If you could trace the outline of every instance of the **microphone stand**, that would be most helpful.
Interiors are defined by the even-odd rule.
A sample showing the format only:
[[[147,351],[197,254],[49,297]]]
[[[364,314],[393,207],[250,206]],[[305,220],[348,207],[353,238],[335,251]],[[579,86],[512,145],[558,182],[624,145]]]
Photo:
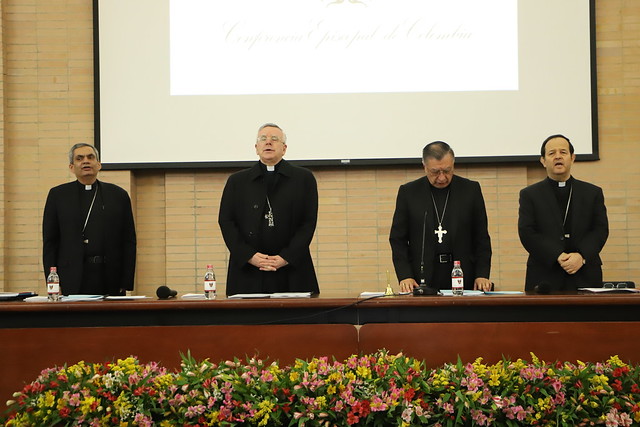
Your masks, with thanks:
[[[413,290],[413,296],[429,296],[438,295],[438,289],[429,286],[425,283],[424,266],[424,254],[425,250],[426,230],[426,226],[427,210],[425,210],[423,221],[423,230],[422,237],[420,273],[420,285]]]

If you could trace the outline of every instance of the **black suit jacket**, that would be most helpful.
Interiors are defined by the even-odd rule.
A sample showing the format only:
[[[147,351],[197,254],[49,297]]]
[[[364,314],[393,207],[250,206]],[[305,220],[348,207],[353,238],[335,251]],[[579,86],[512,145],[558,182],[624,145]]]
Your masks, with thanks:
[[[248,263],[256,252],[266,253],[260,243],[267,195],[260,164],[256,163],[252,168],[235,173],[229,177],[224,189],[219,210],[219,224],[226,244],[230,252],[226,291],[228,296],[239,293],[258,293],[267,291],[290,292],[303,291],[320,292],[309,248],[317,224],[318,197],[316,180],[310,171],[281,160],[277,171],[278,181],[270,196],[275,222],[275,235],[269,243],[278,252],[267,255],[281,255],[289,264],[275,272],[264,272]],[[264,275],[278,275],[279,289],[266,290],[262,288]]]
[[[81,212],[80,199],[77,182],[71,182],[54,187],[50,190],[45,204],[42,227],[43,233],[43,262],[45,278],[51,267],[56,265],[60,280],[62,293],[66,295],[79,293],[82,280],[84,261],[84,246],[82,232],[85,218]],[[99,192],[93,209],[102,209],[107,227],[103,230],[104,254],[107,260],[105,278],[107,285],[107,293],[111,295],[120,295],[120,289],[133,291],[136,259],[136,235],[130,198],[125,190],[113,184],[96,181]]]
[[[389,238],[392,251],[393,261],[398,281],[411,278],[420,283],[422,245],[424,240],[424,271],[426,284],[431,286],[432,268],[437,251],[434,235],[437,223],[431,195],[431,187],[427,178],[424,177],[403,185],[399,189]],[[480,277],[489,278],[490,274],[492,252],[485,204],[479,183],[454,175],[450,187],[450,196],[446,213],[448,220],[447,237],[452,239],[452,255],[455,260],[460,260],[464,275],[464,289],[473,289],[474,279]]]
[[[556,261],[560,254],[565,251],[564,235],[562,217],[553,189],[546,179],[521,190],[519,201],[519,211],[518,230],[521,243],[529,253],[524,290],[533,290],[536,285],[546,282],[553,291],[581,287],[602,287],[602,262],[599,254],[608,238],[608,222],[602,189],[590,183],[573,179],[571,201],[570,205],[571,227],[570,231],[572,244],[587,262],[571,279]]]

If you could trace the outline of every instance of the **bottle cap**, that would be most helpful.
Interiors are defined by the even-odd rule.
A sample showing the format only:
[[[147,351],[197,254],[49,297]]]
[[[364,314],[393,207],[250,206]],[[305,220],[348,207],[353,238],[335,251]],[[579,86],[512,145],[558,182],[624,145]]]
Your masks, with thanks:
[[[51,267],[50,270],[50,272],[57,272],[57,267]]]
[[[213,268],[212,264],[207,264],[207,269]]]

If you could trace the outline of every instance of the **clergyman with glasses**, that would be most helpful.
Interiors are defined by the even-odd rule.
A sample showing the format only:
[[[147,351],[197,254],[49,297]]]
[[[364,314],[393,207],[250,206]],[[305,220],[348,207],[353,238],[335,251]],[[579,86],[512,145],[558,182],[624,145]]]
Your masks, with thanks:
[[[464,274],[464,289],[491,291],[490,273],[492,252],[485,203],[479,183],[454,174],[455,153],[446,142],[436,141],[424,146],[422,160],[425,176],[400,186],[389,237],[394,265],[401,292],[409,292],[423,283],[433,289],[451,289],[451,273],[454,261],[460,261]]]
[[[259,161],[251,168],[234,173],[228,179],[223,192],[219,213],[219,226],[230,254],[226,287],[226,294],[251,293],[301,292],[319,293],[319,287],[309,247],[316,229],[318,206],[317,182],[310,170],[292,164],[283,159],[287,149],[286,135],[278,125],[269,122],[259,128],[255,145]]]

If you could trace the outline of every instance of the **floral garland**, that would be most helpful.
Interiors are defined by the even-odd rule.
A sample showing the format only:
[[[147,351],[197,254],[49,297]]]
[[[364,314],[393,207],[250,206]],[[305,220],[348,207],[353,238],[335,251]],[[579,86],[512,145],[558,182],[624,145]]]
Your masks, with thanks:
[[[134,356],[108,364],[92,364],[81,362],[71,366],[44,370],[37,379],[15,394],[0,422],[6,426],[54,425],[59,426],[206,426],[210,425],[231,426],[240,424],[262,426],[432,425],[436,426],[487,425],[517,426],[524,425],[568,426],[602,424],[608,426],[628,426],[640,423],[640,367],[625,364],[616,355],[602,363],[543,362],[532,353],[532,362],[503,360],[493,365],[485,365],[480,358],[472,363],[446,364],[438,369],[426,369],[423,361],[400,354],[392,355],[383,349],[371,355],[351,356],[343,362],[331,361],[326,357],[315,358],[310,361],[298,360],[291,366],[284,367],[255,358],[242,362],[237,359],[216,364],[206,360],[198,362],[188,354],[182,357],[182,369],[171,373],[156,363],[141,364]]]

